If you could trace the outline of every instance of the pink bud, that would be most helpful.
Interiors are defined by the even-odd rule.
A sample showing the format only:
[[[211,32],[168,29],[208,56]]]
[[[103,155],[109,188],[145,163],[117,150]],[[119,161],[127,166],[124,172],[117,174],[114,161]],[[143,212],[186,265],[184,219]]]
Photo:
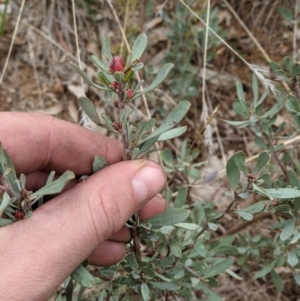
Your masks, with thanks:
[[[113,122],[113,124],[112,125],[114,129],[120,132],[122,132],[122,123],[120,122]]]
[[[132,98],[133,94],[133,90],[131,89],[127,89],[126,92],[126,94],[128,98]]]
[[[117,99],[115,100],[114,101],[114,105],[117,109],[119,107],[119,103]]]
[[[24,219],[25,215],[24,213],[18,210],[16,210],[14,214],[14,215],[17,220]]]
[[[118,82],[115,81],[111,83],[111,87],[115,90],[117,90],[119,85]]]
[[[109,67],[110,71],[114,72],[119,71],[119,72],[124,70],[124,67],[125,65],[123,61],[120,57],[116,56],[116,58],[115,56],[111,62]]]

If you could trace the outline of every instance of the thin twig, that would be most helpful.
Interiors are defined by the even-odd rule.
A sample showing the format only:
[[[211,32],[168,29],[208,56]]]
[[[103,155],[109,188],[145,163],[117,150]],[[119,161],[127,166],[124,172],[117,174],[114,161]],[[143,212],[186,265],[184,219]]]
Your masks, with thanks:
[[[288,175],[286,170],[281,162],[280,158],[279,158],[276,149],[275,151],[275,147],[271,139],[267,133],[264,133],[264,135],[268,141],[269,145],[270,143],[271,148],[271,152],[273,155],[278,164],[283,172],[284,175],[287,181],[288,181]],[[259,125],[261,129],[262,130],[261,126]]]

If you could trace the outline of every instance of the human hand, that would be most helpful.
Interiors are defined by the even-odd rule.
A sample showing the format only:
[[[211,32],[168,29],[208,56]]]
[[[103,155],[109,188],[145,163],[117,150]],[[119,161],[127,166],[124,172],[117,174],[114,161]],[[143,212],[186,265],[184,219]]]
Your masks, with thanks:
[[[91,174],[94,155],[104,156],[110,166],[89,177],[87,181],[80,183],[71,183],[66,191],[37,209],[30,218],[16,222],[0,229],[1,242],[0,247],[0,292],[1,300],[38,300],[47,300],[64,280],[84,259],[89,258],[91,264],[104,266],[114,264],[123,258],[126,251],[125,244],[130,238],[129,230],[123,225],[138,209],[141,221],[166,210],[166,201],[156,195],[165,186],[165,176],[161,168],[151,161],[139,160],[120,162],[122,155],[121,145],[115,140],[101,136],[91,131],[70,123],[40,114],[12,113],[0,113],[1,126],[0,133],[0,140],[11,158],[18,174],[23,172],[27,177],[26,189],[33,190],[40,188],[46,182],[49,172],[53,170],[60,174],[67,170],[73,171],[76,175]]]

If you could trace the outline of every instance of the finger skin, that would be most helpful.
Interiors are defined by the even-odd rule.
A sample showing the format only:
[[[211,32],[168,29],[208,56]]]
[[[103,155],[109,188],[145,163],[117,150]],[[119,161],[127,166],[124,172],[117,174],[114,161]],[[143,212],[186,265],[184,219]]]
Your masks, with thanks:
[[[123,259],[126,254],[126,248],[125,243],[113,241],[106,241],[94,250],[92,254],[89,257],[89,264],[99,266],[106,267],[115,264]]]
[[[17,172],[27,174],[39,170],[55,171],[58,173],[62,173],[67,170],[72,170],[76,175],[92,174],[92,164],[95,154],[104,156],[109,164],[117,162],[122,159],[122,148],[120,142],[115,140],[98,134],[82,127],[50,116],[37,113],[5,112],[0,112],[0,118],[1,122],[0,137],[3,147],[8,153],[14,163]]]
[[[118,231],[134,213],[140,209],[144,203],[137,203],[136,194],[133,189],[135,187],[132,179],[144,171],[146,166],[154,168],[158,172],[149,177],[146,191],[142,193],[146,201],[152,199],[164,186],[166,179],[164,174],[160,167],[153,162],[144,160],[135,160],[117,163],[110,166],[88,178],[86,182],[80,183],[37,209],[31,217],[0,229],[0,252],[1,256],[0,271],[5,271],[5,277],[0,277],[0,296],[6,296],[6,300],[31,301],[47,300],[68,275],[86,258],[90,256],[96,248]],[[22,279],[22,281],[12,281],[17,279]],[[48,279],[42,282],[41,279]]]
[[[105,266],[109,266],[115,264],[121,260],[125,256],[126,252],[126,248],[124,242],[128,242],[130,239],[130,233],[129,229],[124,225],[120,230],[111,236],[110,240],[96,248],[90,256],[89,258],[90,264],[104,267]],[[143,206],[139,211],[140,221],[144,221],[144,220],[161,213],[167,209],[167,204],[165,199],[156,196]]]

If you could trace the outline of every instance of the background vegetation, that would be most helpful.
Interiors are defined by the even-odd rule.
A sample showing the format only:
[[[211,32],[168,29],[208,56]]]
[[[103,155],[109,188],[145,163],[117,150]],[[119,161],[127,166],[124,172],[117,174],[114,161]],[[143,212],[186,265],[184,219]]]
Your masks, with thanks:
[[[25,1],[7,1],[0,1],[0,110],[37,111],[73,122],[85,124],[76,99],[84,93],[95,103],[98,113],[113,114],[111,108],[101,100],[104,95],[91,87],[84,86],[70,65],[70,61],[78,63],[78,50],[83,69],[92,79],[95,70],[90,55],[94,54],[100,57],[101,37],[107,36],[111,39],[112,53],[124,57],[127,52],[123,32],[131,44],[140,33],[146,33],[149,40],[147,49],[141,60],[147,66],[140,75],[149,84],[161,66],[171,61],[175,66],[164,83],[147,96],[147,108],[141,98],[135,102],[136,118],[149,115],[161,121],[181,99],[189,100],[192,105],[182,125],[187,125],[187,133],[169,142],[160,142],[161,155],[152,154],[151,158],[162,162],[168,175],[168,184],[164,193],[171,207],[183,207],[190,210],[188,221],[200,226],[193,231],[178,227],[163,227],[157,231],[158,243],[146,236],[144,253],[149,259],[147,264],[156,274],[142,268],[147,280],[137,283],[128,281],[140,276],[140,270],[130,256],[117,267],[92,270],[99,287],[85,292],[84,300],[148,300],[153,293],[156,300],[298,300],[300,276],[299,269],[300,241],[298,212],[299,208],[300,170],[298,142],[300,125],[298,48],[300,33],[298,26],[299,0],[249,1],[244,0],[202,1],[183,0],[149,1],[121,0],[113,1]],[[52,300],[65,300],[63,284]],[[92,126],[103,135],[108,131]],[[152,284],[159,279],[166,286]],[[122,275],[116,281],[117,270]],[[204,26],[208,18],[209,30]],[[150,293],[144,283],[152,287]],[[73,16],[74,11],[76,16],[76,29]],[[126,286],[132,286],[132,290],[126,290]]]

